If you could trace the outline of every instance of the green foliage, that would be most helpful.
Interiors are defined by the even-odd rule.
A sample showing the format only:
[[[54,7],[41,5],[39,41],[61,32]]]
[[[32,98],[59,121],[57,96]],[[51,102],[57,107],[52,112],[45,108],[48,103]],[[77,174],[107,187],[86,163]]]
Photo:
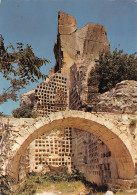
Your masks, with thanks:
[[[23,188],[16,193],[16,195],[31,195],[35,194],[37,187],[37,186],[35,182],[35,178],[34,181],[32,177],[31,177],[27,179],[26,178],[25,184],[24,182]]]
[[[93,183],[88,182],[82,174],[77,170],[73,170],[73,171],[71,174],[67,172],[60,172],[56,174],[48,173],[44,174],[44,175],[40,173],[36,173],[34,172],[29,174],[29,175],[25,182],[23,187],[15,194],[20,195],[26,195],[30,194],[31,195],[35,194],[38,189],[43,189],[52,190],[53,185],[54,187],[57,191],[63,191],[63,193],[65,189],[65,194],[71,194],[76,190],[76,186],[79,190],[81,186],[82,187],[86,187],[85,188],[89,193],[86,194],[92,194],[93,192],[97,194],[99,192],[106,192],[108,188],[106,185],[100,186],[97,185]],[[79,191],[80,192],[76,194],[78,194],[81,192]]]
[[[126,54],[123,54],[123,50],[119,50],[119,52],[116,48],[112,53],[108,52],[106,53],[102,52],[100,55],[99,60],[99,64],[96,65],[96,70],[99,76],[99,92],[102,93],[103,93],[113,88],[117,83],[122,81],[125,80],[136,80],[137,82],[137,60],[136,53],[130,55]]]
[[[42,183],[43,180],[50,181],[54,183],[55,182],[66,181],[70,182],[71,181],[77,181],[82,180],[84,179],[83,174],[79,172],[80,171],[74,169],[72,172],[73,173],[68,173],[67,171],[63,172],[59,172],[55,174],[51,173],[47,173],[43,175],[44,174],[40,174],[33,172],[34,173],[30,173],[30,177],[36,178],[35,182],[38,183]],[[41,177],[41,181],[39,180]]]
[[[83,179],[84,178],[82,174],[77,170],[73,170],[73,171],[72,173],[64,172],[60,172],[57,174],[48,173],[43,176],[44,179],[48,181],[50,181],[54,183],[54,182],[67,181],[69,182],[74,181],[78,181]]]
[[[13,116],[16,118],[35,118],[36,116],[36,114],[33,110],[33,104],[27,104],[29,105],[24,105],[19,108],[16,109],[12,111]]]
[[[24,88],[31,83],[36,82],[40,79],[44,79],[47,77],[40,70],[43,65],[50,62],[48,60],[36,57],[31,46],[29,45],[24,46],[22,43],[17,43],[17,47],[15,49],[11,43],[4,52],[2,56],[0,56],[0,72],[3,77],[8,81],[9,81],[9,85],[7,88],[3,88],[3,92],[0,96],[0,104],[4,103],[5,102],[9,99],[13,99],[11,100],[16,101],[18,100],[17,92]],[[12,50],[12,52],[8,54],[8,49]]]
[[[36,173],[34,172],[29,174],[28,178],[26,180],[23,187],[18,193],[19,194],[26,195],[31,194],[31,195],[35,194],[36,190],[41,186],[46,186],[46,182],[52,183],[55,184],[53,183],[64,182],[69,182],[80,181],[84,179],[83,175],[78,172],[80,171],[74,170],[72,174],[65,172],[60,172],[57,174],[48,173],[44,174],[44,175],[40,173]]]

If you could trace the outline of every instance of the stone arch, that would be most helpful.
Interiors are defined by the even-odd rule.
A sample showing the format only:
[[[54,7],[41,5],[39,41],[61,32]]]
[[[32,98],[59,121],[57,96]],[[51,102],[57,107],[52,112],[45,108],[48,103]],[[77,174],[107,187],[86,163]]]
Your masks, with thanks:
[[[58,112],[50,114],[47,118],[43,118],[35,119],[38,121],[34,121],[33,127],[29,128],[28,131],[21,130],[20,133],[21,136],[16,139],[16,144],[13,145],[14,151],[12,151],[13,155],[13,157],[9,163],[8,166],[8,170],[10,175],[17,179],[18,177],[18,173],[19,161],[21,156],[24,152],[27,147],[31,142],[39,136],[48,131],[50,131],[54,129],[64,128],[69,126],[70,127],[79,129],[92,133],[105,143],[109,149],[113,154],[114,158],[115,158],[118,170],[118,175],[120,179],[131,179],[133,178],[135,174],[134,161],[132,158],[132,149],[130,145],[126,136],[127,135],[121,136],[120,130],[116,128],[114,124],[109,122],[103,115],[96,114],[92,114],[87,112],[77,111],[65,111],[61,112]]]

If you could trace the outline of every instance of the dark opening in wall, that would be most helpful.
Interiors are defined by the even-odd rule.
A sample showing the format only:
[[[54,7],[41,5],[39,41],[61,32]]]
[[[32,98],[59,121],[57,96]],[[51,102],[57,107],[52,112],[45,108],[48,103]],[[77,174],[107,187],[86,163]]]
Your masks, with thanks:
[[[61,51],[61,58],[63,58],[63,51]]]
[[[80,55],[80,51],[77,51],[77,54]]]
[[[137,163],[135,163],[135,174],[137,174]]]
[[[111,152],[109,150],[108,156],[111,156]]]

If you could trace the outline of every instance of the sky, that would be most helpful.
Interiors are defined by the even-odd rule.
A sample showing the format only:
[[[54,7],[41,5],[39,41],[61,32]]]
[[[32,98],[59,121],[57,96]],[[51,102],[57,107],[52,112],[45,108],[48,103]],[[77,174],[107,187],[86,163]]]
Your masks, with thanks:
[[[55,60],[53,50],[54,43],[56,39],[57,31],[58,15],[58,11],[62,11],[67,13],[71,15],[76,19],[79,29],[91,22],[103,25],[106,27],[108,39],[110,41],[111,51],[112,51],[117,47],[124,50],[125,53],[132,53],[137,52],[137,0],[0,0],[0,33],[4,38],[5,48],[10,42],[14,44],[20,42],[31,45],[34,50],[34,52],[38,57],[45,58],[51,61],[51,64],[48,64],[43,71],[47,75],[50,68],[55,65]],[[19,107],[19,102],[8,101],[0,106],[0,112],[10,115],[12,110]],[[19,92],[19,96],[24,93],[36,87],[39,83],[36,83]],[[6,85],[6,84],[1,75],[0,80],[0,92]]]

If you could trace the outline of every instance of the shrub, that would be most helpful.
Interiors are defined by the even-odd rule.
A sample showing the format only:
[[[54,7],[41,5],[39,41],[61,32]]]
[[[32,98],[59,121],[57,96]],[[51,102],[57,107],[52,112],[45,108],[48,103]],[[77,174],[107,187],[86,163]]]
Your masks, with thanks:
[[[130,55],[126,54],[123,54],[123,50],[119,50],[119,52],[116,48],[112,53],[108,52],[106,53],[102,52],[100,55],[98,64],[96,64],[96,71],[99,77],[99,92],[102,93],[103,93],[113,88],[118,83],[124,80],[136,80],[137,82],[137,60],[136,53]]]
[[[33,110],[34,105],[32,104],[27,104],[29,105],[24,105],[19,108],[16,109],[12,111],[12,115],[16,118],[35,118],[36,116],[36,114]]]
[[[19,194],[23,195],[26,195],[31,194],[31,195],[35,194],[36,190],[42,185],[45,185],[45,182],[49,182],[53,183],[60,182],[67,182],[80,181],[85,180],[83,176],[79,171],[75,170],[71,174],[67,172],[60,172],[56,174],[48,173],[44,174],[44,175],[40,173],[33,173],[35,172],[29,173],[28,178],[26,178],[26,180],[24,184],[24,185],[21,190],[16,193],[19,195]]]

